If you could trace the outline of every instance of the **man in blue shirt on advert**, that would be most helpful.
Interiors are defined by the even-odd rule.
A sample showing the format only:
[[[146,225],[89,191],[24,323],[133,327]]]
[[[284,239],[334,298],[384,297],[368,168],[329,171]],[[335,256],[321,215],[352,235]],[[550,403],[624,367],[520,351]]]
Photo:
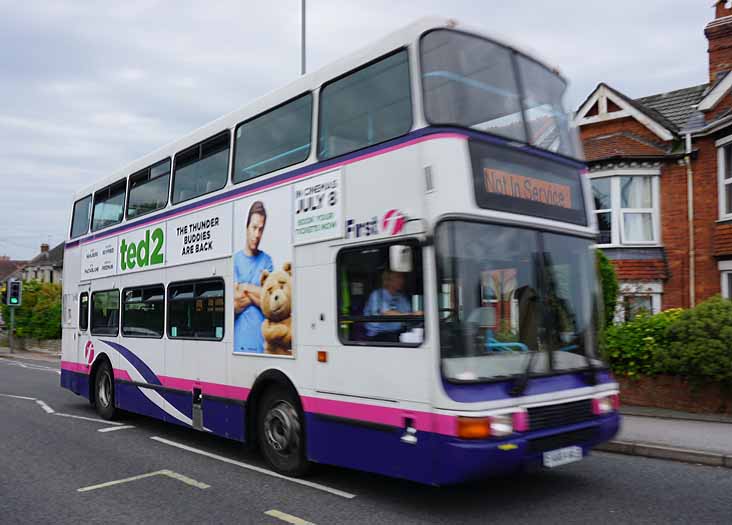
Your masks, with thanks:
[[[234,300],[235,314],[234,337],[234,352],[263,353],[264,349],[264,340],[261,330],[261,326],[264,320],[264,316],[260,308],[261,294],[261,275],[263,270],[273,271],[273,265],[271,257],[266,253],[258,249],[266,223],[266,211],[264,205],[261,201],[255,201],[251,206],[248,213],[246,224],[246,240],[244,249],[234,254]]]

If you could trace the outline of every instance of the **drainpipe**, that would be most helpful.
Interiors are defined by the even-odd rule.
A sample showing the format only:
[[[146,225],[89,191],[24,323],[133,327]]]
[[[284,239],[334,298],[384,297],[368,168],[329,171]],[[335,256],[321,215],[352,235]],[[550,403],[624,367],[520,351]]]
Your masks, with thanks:
[[[694,225],[693,221],[694,217],[693,186],[693,174],[691,162],[692,142],[691,137],[691,133],[687,132],[685,138],[686,147],[685,150],[685,160],[687,176],[687,198],[688,204],[687,208],[688,214],[689,240],[689,294],[690,306],[694,307],[696,302],[695,295],[695,244]]]

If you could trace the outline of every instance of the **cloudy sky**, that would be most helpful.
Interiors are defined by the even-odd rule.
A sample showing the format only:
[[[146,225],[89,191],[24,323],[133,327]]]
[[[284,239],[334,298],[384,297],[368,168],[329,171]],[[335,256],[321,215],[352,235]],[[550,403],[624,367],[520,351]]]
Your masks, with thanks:
[[[176,1],[128,0],[121,2],[95,2],[79,0],[0,0],[0,241],[0,254],[20,259],[33,257],[42,241],[53,245],[64,240],[72,192],[141,156],[295,78],[299,73],[299,0],[255,1]],[[566,102],[573,110],[601,80],[634,98],[706,82],[707,55],[703,27],[713,17],[712,0],[453,0],[449,2],[434,0],[308,0],[308,70],[315,69],[423,15],[449,16],[532,49],[560,68],[572,83]]]

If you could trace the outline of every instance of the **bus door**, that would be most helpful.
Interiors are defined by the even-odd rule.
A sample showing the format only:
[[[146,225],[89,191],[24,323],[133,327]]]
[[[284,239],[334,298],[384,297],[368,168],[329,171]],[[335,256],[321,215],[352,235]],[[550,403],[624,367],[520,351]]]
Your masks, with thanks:
[[[320,406],[318,419],[327,426],[328,439],[320,440],[322,449],[318,451],[323,460],[394,476],[429,479],[433,438],[429,399],[429,365],[430,355],[425,346],[423,294],[424,286],[422,249],[416,240],[402,241],[345,248],[338,253],[336,263],[336,292],[338,344],[328,350],[327,362],[317,364],[315,377]],[[331,276],[307,280],[315,283],[332,282],[332,266],[328,272]],[[316,294],[307,294],[309,302]]]
[[[90,363],[93,359],[93,353],[90,357],[90,351],[93,346],[91,342],[90,327],[90,311],[91,299],[90,284],[80,284],[78,288],[77,305],[78,304],[76,334],[76,353],[74,361],[85,365]]]

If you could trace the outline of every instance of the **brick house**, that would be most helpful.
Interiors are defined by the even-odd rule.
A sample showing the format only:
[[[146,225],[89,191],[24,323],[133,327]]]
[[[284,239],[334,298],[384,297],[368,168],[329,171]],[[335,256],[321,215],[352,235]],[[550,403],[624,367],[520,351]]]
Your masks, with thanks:
[[[709,78],[707,83],[635,99],[604,83],[600,83],[581,105],[575,115],[588,162],[600,232],[599,244],[615,266],[621,286],[618,319],[629,318],[639,307],[655,312],[674,307],[689,307],[715,294],[732,297],[732,73],[732,2],[722,0],[715,3],[715,17],[704,30],[708,43]]]

